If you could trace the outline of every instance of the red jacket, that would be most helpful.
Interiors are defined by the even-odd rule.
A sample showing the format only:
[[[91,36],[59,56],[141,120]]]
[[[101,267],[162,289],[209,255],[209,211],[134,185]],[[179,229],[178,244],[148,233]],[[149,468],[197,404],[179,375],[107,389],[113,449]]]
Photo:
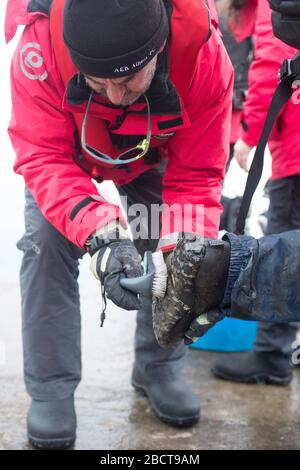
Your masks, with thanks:
[[[252,30],[254,34],[254,59],[249,71],[249,88],[242,118],[244,125],[244,130],[241,136],[246,143],[251,146],[257,145],[271,100],[278,83],[278,74],[281,63],[287,58],[291,58],[298,52],[275,37],[272,30],[271,11],[268,0],[248,0],[248,9],[239,19],[239,30],[233,28],[241,40]],[[300,97],[299,86],[294,95],[285,106],[277,120],[269,141],[269,146],[272,156],[272,178],[276,179],[300,173],[300,140],[299,136],[300,108],[299,103]]]
[[[28,11],[28,0],[9,0],[6,23],[7,41],[12,37],[18,24],[27,24],[12,61],[11,83],[13,108],[9,132],[16,154],[15,171],[22,175],[45,217],[65,236],[74,243],[83,247],[87,238],[99,227],[116,218],[126,225],[118,208],[109,204],[101,198],[89,175],[75,162],[78,157],[78,135],[73,111],[65,103],[66,88],[55,58],[49,27],[48,13]],[[175,217],[170,226],[163,223],[162,236],[176,231],[176,220],[184,215],[192,219],[194,229],[208,236],[216,237],[221,213],[220,196],[220,183],[224,175],[224,167],[228,154],[230,126],[230,111],[233,75],[231,65],[219,35],[213,27],[210,39],[201,49],[192,83],[182,103],[184,122],[180,129],[161,147],[163,155],[168,161],[163,184],[163,202],[170,205],[176,204]],[[121,185],[120,176],[103,170],[104,178],[113,180]],[[187,206],[195,207],[201,204],[205,207],[203,212],[189,209],[185,212],[177,209]],[[127,175],[127,181],[135,177],[134,173]],[[150,166],[142,168],[139,172],[146,170]],[[82,201],[88,201],[82,207]],[[167,214],[163,214],[163,221]]]

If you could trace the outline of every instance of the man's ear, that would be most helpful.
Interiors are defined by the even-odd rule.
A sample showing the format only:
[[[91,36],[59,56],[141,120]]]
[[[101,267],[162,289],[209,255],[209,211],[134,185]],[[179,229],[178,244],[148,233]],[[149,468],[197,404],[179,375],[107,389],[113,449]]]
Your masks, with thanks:
[[[167,41],[166,39],[158,51],[157,54],[160,54],[164,49]]]

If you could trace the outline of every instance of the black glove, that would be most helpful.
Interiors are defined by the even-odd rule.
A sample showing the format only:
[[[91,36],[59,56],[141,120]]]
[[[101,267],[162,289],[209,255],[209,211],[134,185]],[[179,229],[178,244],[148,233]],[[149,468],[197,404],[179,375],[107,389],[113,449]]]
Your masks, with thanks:
[[[220,321],[226,316],[220,309],[216,308],[200,315],[193,320],[185,334],[184,342],[187,346],[192,343],[202,336],[219,321]]]
[[[92,257],[91,269],[96,278],[100,280],[104,294],[118,306],[127,310],[134,310],[140,308],[140,302],[136,295],[128,290],[122,288],[120,284],[121,277],[137,277],[143,274],[141,263],[141,258],[132,241],[128,238],[118,239],[111,237],[109,233],[102,238],[98,236],[96,242],[92,243],[92,248],[89,250]]]

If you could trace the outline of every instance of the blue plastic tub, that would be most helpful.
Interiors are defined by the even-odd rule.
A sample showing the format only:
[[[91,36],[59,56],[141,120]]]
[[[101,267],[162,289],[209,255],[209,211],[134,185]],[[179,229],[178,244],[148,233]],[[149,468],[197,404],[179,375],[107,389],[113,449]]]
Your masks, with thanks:
[[[189,347],[204,350],[224,352],[234,352],[247,351],[252,349],[256,337],[257,323],[255,322],[226,318],[219,322],[201,338]]]

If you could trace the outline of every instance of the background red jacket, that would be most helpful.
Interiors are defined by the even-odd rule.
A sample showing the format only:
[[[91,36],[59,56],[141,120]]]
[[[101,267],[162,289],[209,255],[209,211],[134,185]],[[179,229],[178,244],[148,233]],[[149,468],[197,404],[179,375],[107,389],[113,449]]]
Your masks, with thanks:
[[[275,37],[272,30],[271,11],[268,0],[248,0],[248,10],[240,18],[235,32],[240,39],[249,34],[249,29],[253,29],[254,37],[254,59],[249,71],[249,88],[242,118],[245,128],[241,137],[249,146],[257,146],[271,100],[278,83],[278,74],[281,63],[287,58],[291,58],[298,52]],[[297,87],[293,96],[285,106],[277,120],[269,141],[269,146],[272,156],[272,178],[276,179],[300,173],[300,135],[299,131],[300,119],[300,91],[298,82],[298,91]],[[251,3],[253,8],[250,13]]]

